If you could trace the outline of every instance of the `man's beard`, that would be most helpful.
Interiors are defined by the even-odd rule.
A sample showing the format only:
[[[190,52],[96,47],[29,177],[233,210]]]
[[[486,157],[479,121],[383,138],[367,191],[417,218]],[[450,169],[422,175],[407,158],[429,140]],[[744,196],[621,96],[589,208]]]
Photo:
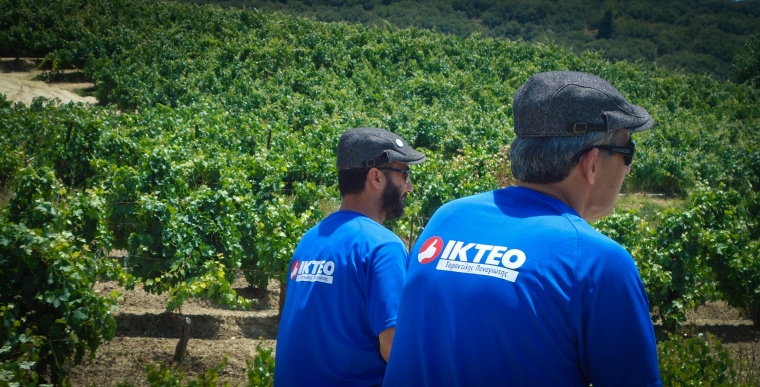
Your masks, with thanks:
[[[403,200],[405,196],[400,188],[395,186],[389,180],[382,193],[381,200],[381,209],[385,216],[385,220],[395,219],[401,217],[404,213],[404,202]]]

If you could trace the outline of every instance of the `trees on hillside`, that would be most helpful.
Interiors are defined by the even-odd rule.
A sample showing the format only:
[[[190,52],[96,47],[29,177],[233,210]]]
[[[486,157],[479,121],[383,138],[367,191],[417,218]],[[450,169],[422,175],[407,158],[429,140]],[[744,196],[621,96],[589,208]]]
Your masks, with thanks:
[[[734,60],[734,68],[737,81],[742,82],[746,82],[760,88],[760,35],[753,35],[743,49],[739,53]]]
[[[632,62],[639,60],[656,62],[670,69],[679,69],[699,74],[709,74],[719,79],[730,79],[732,60],[750,34],[760,33],[760,1],[753,0],[737,2],[728,0],[682,0],[671,2],[662,2],[654,0],[613,1],[605,0],[425,0],[419,1],[371,0],[181,0],[185,2],[217,4],[223,6],[254,8],[269,12],[275,11],[301,16],[313,17],[323,21],[343,21],[379,26],[387,23],[403,28],[414,26],[466,37],[475,32],[488,37],[503,37],[515,40],[555,42],[580,53],[586,50],[601,50],[604,57],[613,61],[626,60]]]

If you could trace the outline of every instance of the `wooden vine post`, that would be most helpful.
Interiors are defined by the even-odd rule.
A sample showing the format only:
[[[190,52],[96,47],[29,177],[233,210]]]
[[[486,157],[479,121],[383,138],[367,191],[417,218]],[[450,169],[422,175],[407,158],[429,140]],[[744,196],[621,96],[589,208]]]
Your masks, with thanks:
[[[191,319],[188,317],[180,313],[178,318],[180,323],[181,330],[180,339],[175,349],[175,352],[173,360],[178,363],[181,362],[185,354],[190,336],[191,326]]]

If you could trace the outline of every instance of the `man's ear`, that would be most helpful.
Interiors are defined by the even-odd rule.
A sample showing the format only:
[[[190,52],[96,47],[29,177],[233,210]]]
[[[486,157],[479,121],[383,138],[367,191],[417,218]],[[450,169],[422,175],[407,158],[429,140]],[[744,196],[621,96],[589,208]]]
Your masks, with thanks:
[[[372,168],[368,173],[367,178],[365,184],[368,188],[371,187],[378,190],[382,189],[385,176],[380,170],[376,168]]]
[[[581,158],[578,165],[580,169],[581,174],[586,181],[591,185],[595,184],[595,180],[598,166],[597,163],[600,157],[599,153],[599,149],[593,148],[584,154]]]

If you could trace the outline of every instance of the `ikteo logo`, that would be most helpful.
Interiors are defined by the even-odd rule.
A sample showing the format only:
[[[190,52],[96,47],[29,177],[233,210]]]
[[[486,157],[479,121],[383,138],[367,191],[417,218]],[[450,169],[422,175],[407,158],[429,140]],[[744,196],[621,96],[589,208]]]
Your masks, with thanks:
[[[435,269],[440,270],[470,274],[484,275],[515,282],[518,274],[516,270],[524,264],[527,258],[524,252],[518,249],[510,249],[505,246],[492,245],[476,243],[470,243],[463,241],[449,240],[443,249],[443,239],[434,235],[422,244],[417,257],[420,264],[427,264],[441,257]]]
[[[290,272],[290,278],[298,282],[321,282],[331,284],[333,283],[333,274],[335,269],[335,265],[333,261],[326,261],[322,260],[314,261],[301,261],[297,260],[293,262]]]
[[[423,264],[429,263],[437,258],[440,254],[443,248],[443,241],[440,237],[434,236],[426,241],[421,247],[418,256],[418,261]]]

